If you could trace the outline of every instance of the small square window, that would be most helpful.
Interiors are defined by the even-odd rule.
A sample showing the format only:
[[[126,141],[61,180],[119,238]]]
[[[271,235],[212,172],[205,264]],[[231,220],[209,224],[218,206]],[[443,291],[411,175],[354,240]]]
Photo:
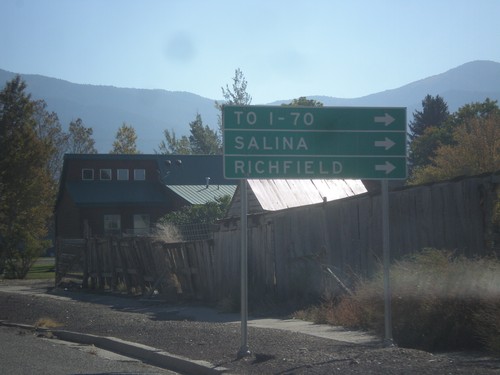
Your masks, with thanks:
[[[100,180],[112,180],[112,178],[111,169],[100,169]]]
[[[134,234],[138,235],[141,234],[147,234],[149,233],[150,225],[150,216],[147,214],[134,214],[133,216]]]
[[[93,180],[94,178],[94,170],[92,169],[82,169],[82,180]]]
[[[126,181],[130,180],[129,179],[129,170],[127,169],[117,169],[117,180]]]
[[[104,232],[107,234],[117,234],[120,232],[121,228],[121,219],[120,215],[116,214],[111,214],[107,215],[104,215]]]
[[[145,180],[145,169],[134,169],[134,180]]]

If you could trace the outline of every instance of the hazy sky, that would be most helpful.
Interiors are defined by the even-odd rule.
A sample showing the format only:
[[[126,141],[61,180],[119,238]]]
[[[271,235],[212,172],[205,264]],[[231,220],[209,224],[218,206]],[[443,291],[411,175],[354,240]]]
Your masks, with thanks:
[[[253,97],[252,105],[311,95],[323,95],[348,98],[358,97],[393,88],[440,73],[472,60],[489,60],[500,62],[500,0],[285,0],[63,0],[0,0],[0,69],[19,73],[38,74],[80,83],[191,92],[212,99],[222,99],[221,87],[231,83],[236,68],[241,68],[248,82],[247,90]]]

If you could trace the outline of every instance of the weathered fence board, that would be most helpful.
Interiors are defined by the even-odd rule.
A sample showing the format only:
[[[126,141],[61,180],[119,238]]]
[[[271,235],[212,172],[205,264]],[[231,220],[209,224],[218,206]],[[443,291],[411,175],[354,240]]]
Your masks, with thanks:
[[[215,296],[214,244],[212,240],[170,244],[163,244],[155,242],[148,238],[126,238],[91,238],[77,242],[70,240],[59,239],[57,262],[58,267],[56,281],[57,285],[68,278],[74,279],[74,266],[71,271],[67,266],[69,258],[72,265],[78,259],[78,268],[76,272],[80,274],[80,279],[83,287],[114,290],[136,294],[146,294],[151,295],[155,290],[167,297],[174,299],[180,297],[213,300]]]

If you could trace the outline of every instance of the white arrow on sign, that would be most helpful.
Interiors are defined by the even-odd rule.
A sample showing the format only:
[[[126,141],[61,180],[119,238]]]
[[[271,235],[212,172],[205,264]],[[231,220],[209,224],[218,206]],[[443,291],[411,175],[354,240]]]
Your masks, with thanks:
[[[393,117],[387,113],[385,113],[384,116],[376,116],[374,117],[374,121],[377,123],[384,123],[385,126],[387,126],[396,120]]]
[[[387,161],[386,160],[385,164],[379,165],[375,165],[375,170],[378,171],[384,171],[386,175],[387,174],[391,173],[396,167],[391,163]]]
[[[386,151],[387,150],[388,150],[394,146],[396,144],[392,140],[386,137],[384,141],[375,141],[374,143],[375,147],[384,147]]]

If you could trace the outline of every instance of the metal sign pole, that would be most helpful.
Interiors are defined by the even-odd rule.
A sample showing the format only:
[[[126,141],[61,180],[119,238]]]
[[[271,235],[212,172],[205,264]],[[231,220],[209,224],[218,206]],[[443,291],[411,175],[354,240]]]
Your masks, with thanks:
[[[238,358],[241,358],[251,354],[248,346],[247,333],[248,311],[248,277],[247,273],[248,269],[248,251],[247,218],[248,211],[247,194],[247,180],[243,178],[240,182],[241,219],[241,299],[241,345],[238,354]]]
[[[383,242],[383,251],[384,295],[384,305],[385,341],[386,345],[393,345],[392,328],[391,290],[390,285],[390,242],[389,219],[389,203],[388,184],[388,180],[385,179],[381,181],[382,201],[381,203],[382,207],[382,220]]]

